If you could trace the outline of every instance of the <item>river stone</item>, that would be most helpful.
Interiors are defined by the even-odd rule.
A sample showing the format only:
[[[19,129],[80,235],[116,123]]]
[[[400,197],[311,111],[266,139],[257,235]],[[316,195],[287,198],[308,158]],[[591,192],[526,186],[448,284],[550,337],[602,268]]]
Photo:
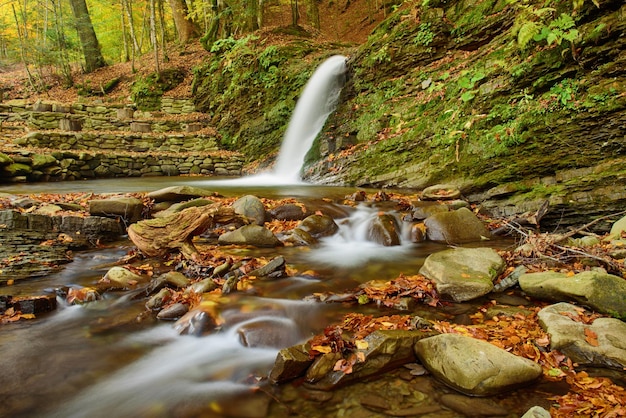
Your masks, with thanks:
[[[39,314],[52,311],[57,308],[56,295],[44,295],[42,296],[21,296],[12,298],[8,307],[12,307],[23,314]]]
[[[283,221],[299,221],[303,219],[311,214],[304,205],[290,203],[286,204],[280,205],[270,210],[269,213],[272,217],[272,218]]]
[[[427,200],[450,200],[457,199],[461,196],[461,192],[456,186],[447,184],[439,184],[437,185],[429,186],[422,191],[422,199]]]
[[[210,310],[201,303],[201,304],[188,312],[178,319],[174,325],[174,329],[181,335],[186,335],[201,336],[213,330],[217,327],[217,323]]]
[[[412,220],[423,220],[435,214],[445,212],[451,211],[448,205],[435,202],[427,201],[419,201],[417,202],[413,202],[413,209],[411,213]]]
[[[339,228],[333,219],[333,218],[327,215],[320,215],[316,214],[307,217],[301,221],[299,225],[295,228],[305,231],[315,238],[330,236],[337,232]]]
[[[415,351],[422,364],[436,377],[451,387],[465,394],[476,396],[489,396],[501,393],[529,383],[540,377],[542,373],[542,367],[530,360],[512,354],[488,342],[457,334],[442,334],[433,337],[420,340],[415,345]]]
[[[287,318],[277,317],[264,317],[245,322],[237,328],[237,332],[243,345],[247,347],[255,347],[280,348],[293,345],[301,341],[303,337],[296,323]]]
[[[550,349],[559,351],[581,365],[611,368],[622,370],[626,367],[626,323],[614,318],[597,318],[591,325],[571,319],[578,317],[580,308],[574,305],[562,302],[542,309],[538,314],[538,319],[541,326],[550,336]],[[593,344],[589,343],[588,335],[598,336],[591,340]]]
[[[286,266],[286,262],[283,256],[278,256],[269,261],[268,263],[263,266],[248,273],[248,275],[256,277],[270,279],[281,278],[286,276],[285,270]]]
[[[528,410],[521,418],[551,418],[551,414],[546,410],[543,408],[539,406],[534,406]]]
[[[300,344],[290,347],[281,349],[277,355],[274,365],[269,375],[269,378],[272,383],[282,383],[303,376],[309,366],[313,363],[313,359],[309,355],[310,346],[307,344]]]
[[[282,245],[281,241],[268,229],[258,225],[253,224],[251,225],[246,225],[236,230],[221,234],[218,239],[218,244],[225,245],[250,245],[258,247],[276,247]]]
[[[104,287],[109,289],[116,288],[121,288],[125,289],[129,288],[133,288],[139,283],[145,281],[143,277],[134,273],[127,269],[119,266],[115,266],[110,269],[99,282],[100,288]]]
[[[488,399],[466,396],[459,394],[452,393],[443,395],[439,398],[439,402],[443,405],[457,412],[465,415],[471,410],[471,417],[497,417],[509,415],[509,410]]]
[[[622,233],[626,232],[626,216],[624,216],[613,224],[611,228],[609,236],[613,239],[620,239]]]
[[[494,288],[493,281],[505,269],[505,262],[496,251],[490,248],[455,248],[434,253],[427,257],[419,273],[423,275],[434,282],[437,292],[441,295],[446,296],[457,302],[467,301],[487,294]]]
[[[157,318],[163,320],[177,320],[187,313],[189,310],[189,305],[182,303],[175,303],[171,305],[164,308],[157,314]]]
[[[33,155],[33,160],[32,165],[33,169],[41,169],[41,168],[57,164],[58,163],[57,159],[50,155],[40,154],[37,154]]]
[[[13,164],[6,165],[3,169],[8,177],[15,177],[28,175],[32,172],[32,168],[30,165],[19,163],[11,163]]]
[[[139,198],[125,197],[114,197],[116,198],[89,200],[89,211],[91,215],[116,218],[120,217],[130,223],[138,222],[142,217],[142,212],[144,208],[143,202]]]
[[[168,288],[162,288],[159,292],[150,297],[150,299],[146,302],[145,307],[149,310],[159,310],[171,300],[174,294],[172,290]]]
[[[585,271],[569,277],[566,273],[550,272],[552,271],[525,274],[519,277],[519,285],[526,294],[532,297],[558,302],[565,301],[573,301],[591,308],[599,312],[612,315],[621,319],[626,319],[626,281],[618,276],[612,275],[602,270]]]
[[[150,192],[147,196],[156,202],[171,201],[178,202],[190,199],[206,197],[214,195],[214,192],[199,188],[190,186],[171,186],[156,191]]]
[[[330,390],[350,382],[359,381],[367,377],[382,373],[408,363],[412,363],[416,361],[414,346],[418,341],[435,335],[436,331],[426,330],[376,330],[363,339],[365,348],[357,350],[363,355],[364,361],[357,361],[352,367],[352,373],[347,374],[340,370],[333,370],[335,363],[343,357],[339,355],[332,363],[330,369],[322,367],[313,370],[313,364],[307,372],[307,382],[312,383],[308,386],[322,390]]]
[[[367,236],[368,240],[384,246],[395,246],[400,245],[400,237],[398,233],[399,227],[397,220],[393,215],[384,213],[378,215],[373,219],[368,227]]]
[[[245,195],[233,202],[232,206],[235,212],[236,213],[254,221],[258,225],[264,225],[266,217],[266,211],[263,202],[258,197],[251,195]]]
[[[458,244],[482,240],[491,236],[490,232],[472,211],[466,208],[461,208],[453,211],[437,213],[428,217],[425,221],[427,236],[429,240],[437,242],[444,242],[450,244]]]

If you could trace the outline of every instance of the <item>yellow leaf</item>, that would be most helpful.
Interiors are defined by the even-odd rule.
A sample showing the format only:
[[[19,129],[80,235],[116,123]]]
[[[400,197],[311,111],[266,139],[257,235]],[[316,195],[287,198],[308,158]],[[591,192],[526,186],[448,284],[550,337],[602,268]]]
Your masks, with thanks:
[[[314,350],[321,353],[326,354],[330,353],[332,351],[331,347],[327,346],[317,345],[310,347]]]
[[[366,350],[369,346],[368,342],[364,340],[356,340],[355,343],[357,349],[362,350]]]

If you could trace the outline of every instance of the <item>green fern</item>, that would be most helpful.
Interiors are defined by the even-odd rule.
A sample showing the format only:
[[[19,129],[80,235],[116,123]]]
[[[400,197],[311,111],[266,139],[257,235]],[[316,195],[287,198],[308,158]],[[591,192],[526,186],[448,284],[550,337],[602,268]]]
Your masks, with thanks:
[[[532,21],[526,21],[520,28],[517,35],[517,42],[520,49],[524,49],[533,38],[533,37],[539,33],[539,27],[537,23]]]

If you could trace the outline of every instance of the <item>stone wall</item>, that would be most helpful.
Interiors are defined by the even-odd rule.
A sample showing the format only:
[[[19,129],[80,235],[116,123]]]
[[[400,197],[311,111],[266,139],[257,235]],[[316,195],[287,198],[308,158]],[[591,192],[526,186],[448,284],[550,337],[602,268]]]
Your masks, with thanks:
[[[69,150],[81,151],[90,150],[121,150],[135,152],[144,152],[149,150],[153,152],[213,152],[218,151],[217,140],[212,136],[201,134],[194,135],[180,134],[135,134],[105,133],[84,133],[49,131],[38,131],[29,133],[21,138],[14,140],[14,144],[26,147],[48,148],[62,151]]]
[[[228,176],[237,176],[241,174],[243,160],[239,156],[223,154],[198,154],[194,155],[142,153],[134,155],[94,152],[55,151],[48,154],[44,154],[31,151],[19,151],[21,152],[0,153],[0,183],[39,181],[55,181],[123,177],[160,176],[173,176],[187,174],[194,174]]]

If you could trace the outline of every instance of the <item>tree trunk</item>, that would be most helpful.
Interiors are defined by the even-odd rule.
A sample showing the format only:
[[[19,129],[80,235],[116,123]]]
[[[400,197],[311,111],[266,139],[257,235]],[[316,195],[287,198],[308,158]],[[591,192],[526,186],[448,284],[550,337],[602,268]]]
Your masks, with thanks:
[[[307,7],[307,11],[309,22],[313,28],[320,30],[320,21],[319,10],[317,0],[308,0]]]
[[[158,75],[160,73],[159,48],[157,36],[156,19],[156,13],[155,0],[150,0],[149,4],[150,10],[149,23],[150,21],[150,37],[154,52],[155,64],[155,71]]]
[[[166,217],[140,221],[128,227],[128,236],[141,252],[149,256],[163,256],[170,252],[178,250],[187,258],[193,258],[197,251],[192,242],[194,236],[200,235],[209,229],[221,224],[236,222],[245,223],[240,215],[236,214],[230,206],[222,206],[217,203],[201,207],[192,207]]]
[[[85,71],[89,73],[106,65],[105,61],[102,55],[99,43],[95,33],[85,0],[70,0],[70,4],[75,18],[76,29],[78,34],[86,64]]]
[[[197,37],[200,32],[194,22],[188,17],[188,11],[186,3],[184,0],[168,0],[171,8],[174,21],[178,34],[179,41],[182,43],[186,43],[190,40]]]
[[[292,26],[298,26],[299,18],[298,4],[298,0],[290,0],[291,8],[292,22]]]

